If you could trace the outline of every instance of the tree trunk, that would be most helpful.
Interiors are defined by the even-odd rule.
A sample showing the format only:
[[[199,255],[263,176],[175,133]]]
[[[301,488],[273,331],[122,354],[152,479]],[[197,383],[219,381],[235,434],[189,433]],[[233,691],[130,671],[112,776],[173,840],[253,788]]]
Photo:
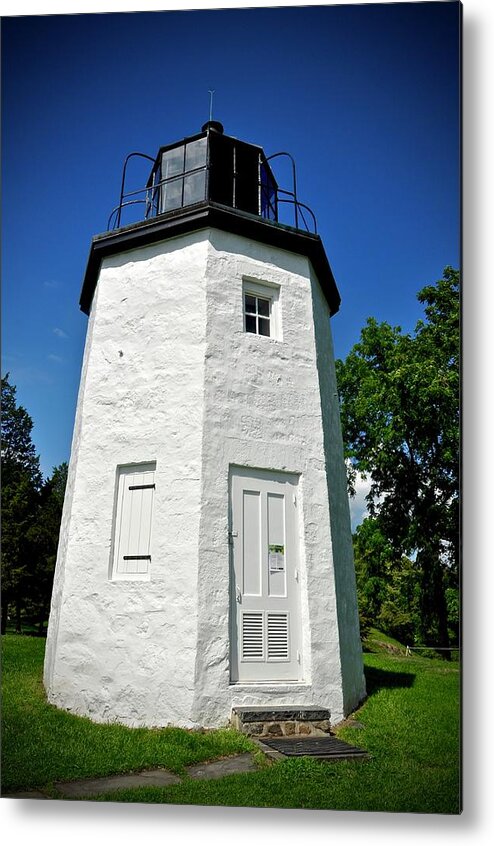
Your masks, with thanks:
[[[449,649],[448,617],[444,583],[444,574],[440,562],[436,562],[434,577],[434,587],[435,601],[434,603],[437,616],[439,645],[443,651],[440,653],[446,660],[451,660],[451,653]]]
[[[1,610],[1,633],[2,635],[6,633],[6,630],[8,618],[9,600],[6,595],[2,595]]]
[[[422,572],[421,589],[421,613],[422,635],[426,645],[439,647],[441,656],[446,660],[450,660],[447,605],[445,596],[444,573],[440,558],[440,549],[432,544],[425,549],[421,550],[417,557],[417,562],[420,566]]]
[[[47,607],[43,606],[40,612],[38,619],[38,635],[41,636],[44,634],[44,622],[46,614],[46,608]]]
[[[22,612],[21,604],[21,600],[17,596],[15,606],[15,629],[16,633],[22,633],[21,620],[21,610]]]

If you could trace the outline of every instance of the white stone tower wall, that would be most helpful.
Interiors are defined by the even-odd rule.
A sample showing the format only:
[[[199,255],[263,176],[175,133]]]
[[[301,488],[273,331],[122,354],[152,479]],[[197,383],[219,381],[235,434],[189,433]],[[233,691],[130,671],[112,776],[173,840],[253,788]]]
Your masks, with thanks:
[[[58,544],[56,565],[53,582],[47,639],[45,648],[44,679],[45,688],[50,693],[54,676],[55,663],[61,610],[64,599],[64,591],[67,560],[67,547],[69,536],[72,513],[72,506],[81,432],[83,400],[85,390],[95,311],[89,318],[79,387],[77,406],[71,445],[71,450]]]
[[[337,398],[332,399],[332,414],[322,414],[318,368],[318,348],[326,345],[326,358],[332,357],[328,307],[307,258],[224,232],[212,231],[207,273],[207,350],[203,434],[203,464],[199,583],[198,587],[199,621],[194,722],[216,725],[228,719],[231,707],[268,701],[274,705],[316,705],[330,708],[335,722],[342,718],[351,699],[354,706],[364,696],[358,620],[348,615],[339,620],[335,587],[335,559],[342,559],[343,569],[352,561],[343,546],[352,540],[338,527],[331,527],[325,456],[325,440],[334,455],[342,448]],[[231,465],[301,473],[299,516],[301,541],[301,591],[304,681],[299,684],[229,684],[229,649],[230,567],[228,542],[228,476]],[[242,286],[244,279],[280,286],[281,338],[267,338],[244,332]],[[346,624],[353,628],[342,635],[354,650],[345,668],[352,680],[342,680],[341,630]],[[334,517],[348,527],[348,497],[339,484],[344,503]],[[315,328],[313,312],[320,308],[320,320]],[[340,451],[340,476],[345,469]],[[343,695],[349,687],[354,697]]]
[[[326,473],[330,511],[332,554],[334,564],[335,590],[338,598],[337,609],[342,676],[343,711],[345,716],[357,707],[365,695],[365,678],[363,673],[362,650],[358,611],[356,583],[346,471],[344,463],[344,449],[342,436],[332,337],[329,319],[329,309],[316,276],[311,273],[312,287],[313,319],[315,332],[322,417],[324,433],[326,462]]]
[[[343,717],[364,695],[348,511],[327,304],[307,258],[218,230],[205,230],[104,259],[93,302],[86,346],[48,634],[45,682],[51,702],[98,720],[116,720],[131,725],[215,726],[227,723],[233,704],[314,705],[331,708],[333,723]],[[232,464],[300,474],[301,591],[303,684],[230,685],[230,556],[228,541],[229,475]],[[150,581],[114,581],[110,579],[112,529],[117,465],[157,461]],[[242,284],[245,278],[280,287],[281,337],[264,338],[244,332]]]
[[[47,642],[45,681],[50,702],[97,720],[116,720],[132,725],[187,724],[192,700],[196,641],[197,609],[194,586],[197,582],[205,338],[205,274],[207,245],[203,235],[196,234],[104,259],[92,307],[80,392]],[[150,581],[114,581],[110,579],[112,529],[117,465],[156,461],[156,485]]]

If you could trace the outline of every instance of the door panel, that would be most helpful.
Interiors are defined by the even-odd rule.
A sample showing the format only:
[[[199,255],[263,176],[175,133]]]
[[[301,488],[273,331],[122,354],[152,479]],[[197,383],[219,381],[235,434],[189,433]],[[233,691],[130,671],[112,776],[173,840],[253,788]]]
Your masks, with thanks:
[[[285,545],[285,496],[268,492],[267,497],[268,541],[268,596],[286,597]]]
[[[294,475],[235,467],[231,475],[231,547],[232,553],[231,682],[252,681],[300,680],[301,676],[300,649],[300,604],[298,574],[299,537],[296,499],[298,477]]]
[[[243,490],[242,528],[243,546],[242,591],[244,595],[260,596],[262,591],[261,578],[261,497],[259,491]]]

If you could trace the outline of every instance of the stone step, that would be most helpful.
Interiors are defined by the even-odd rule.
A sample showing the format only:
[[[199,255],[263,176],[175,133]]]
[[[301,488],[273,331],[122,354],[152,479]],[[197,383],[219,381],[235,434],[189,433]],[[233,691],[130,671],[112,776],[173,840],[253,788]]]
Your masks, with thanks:
[[[241,706],[232,708],[231,724],[238,730],[249,736],[256,737],[275,737],[305,735],[320,736],[327,735],[330,731],[330,711],[324,708],[300,706],[285,706],[267,708],[260,706]]]

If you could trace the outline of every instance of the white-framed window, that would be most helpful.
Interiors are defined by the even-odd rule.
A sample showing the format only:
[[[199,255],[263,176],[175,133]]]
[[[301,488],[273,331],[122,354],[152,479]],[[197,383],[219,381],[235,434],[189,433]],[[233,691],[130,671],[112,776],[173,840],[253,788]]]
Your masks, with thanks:
[[[117,466],[115,511],[114,509],[113,548],[111,576],[112,580],[148,580],[150,576],[152,529],[156,462]]]
[[[245,292],[244,298],[245,332],[262,335],[269,337],[271,336],[271,299],[258,296]]]
[[[279,305],[279,286],[247,279],[243,279],[243,311],[244,329],[246,333],[279,339],[281,338],[281,325]]]

